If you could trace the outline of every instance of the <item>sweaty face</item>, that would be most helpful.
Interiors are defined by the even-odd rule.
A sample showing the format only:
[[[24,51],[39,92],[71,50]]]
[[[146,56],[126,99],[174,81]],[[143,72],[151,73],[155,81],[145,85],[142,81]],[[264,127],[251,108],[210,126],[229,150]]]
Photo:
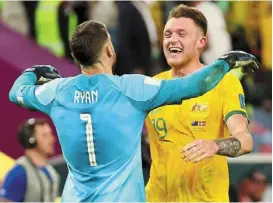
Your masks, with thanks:
[[[163,46],[164,54],[169,65],[174,68],[183,66],[190,61],[196,59],[198,60],[200,55],[200,46],[205,46],[205,38],[201,30],[195,23],[192,19],[188,18],[180,17],[182,18],[171,18],[166,24],[164,30],[164,35]]]
[[[35,133],[37,144],[37,149],[42,153],[47,156],[53,155],[55,151],[55,138],[53,135],[52,129],[51,128],[49,124],[45,124],[43,125],[39,125],[35,126]]]

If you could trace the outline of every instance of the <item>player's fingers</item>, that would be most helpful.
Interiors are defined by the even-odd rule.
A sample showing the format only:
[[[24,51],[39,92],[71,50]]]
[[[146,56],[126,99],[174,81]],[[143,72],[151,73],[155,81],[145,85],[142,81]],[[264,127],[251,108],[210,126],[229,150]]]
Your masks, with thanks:
[[[202,146],[200,145],[195,145],[195,146],[191,148],[184,152],[182,152],[182,158],[186,158],[190,156],[190,155],[195,153],[200,150]]]
[[[202,155],[198,157],[194,160],[192,161],[195,163],[196,163],[209,157],[211,157],[207,154],[209,153],[203,153]]]
[[[188,144],[184,147],[182,148],[181,152],[184,152],[199,144],[203,141],[201,140],[198,140],[194,141]]]
[[[188,157],[186,160],[187,162],[190,161],[194,160],[205,153],[204,152],[202,149],[199,150],[193,153],[189,156]]]
[[[182,154],[182,159],[184,159],[191,155],[193,153],[191,151],[187,151],[183,153]]]

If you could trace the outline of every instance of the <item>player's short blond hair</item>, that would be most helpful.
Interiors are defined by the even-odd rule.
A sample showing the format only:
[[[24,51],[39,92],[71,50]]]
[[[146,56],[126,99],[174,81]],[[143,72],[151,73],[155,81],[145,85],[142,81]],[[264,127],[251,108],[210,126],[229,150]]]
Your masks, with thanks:
[[[183,4],[180,4],[172,9],[169,14],[168,19],[168,20],[172,18],[182,18],[180,17],[188,18],[192,19],[194,21],[196,25],[200,27],[204,34],[205,36],[207,33],[207,20],[203,13],[199,10],[193,7],[190,7]]]

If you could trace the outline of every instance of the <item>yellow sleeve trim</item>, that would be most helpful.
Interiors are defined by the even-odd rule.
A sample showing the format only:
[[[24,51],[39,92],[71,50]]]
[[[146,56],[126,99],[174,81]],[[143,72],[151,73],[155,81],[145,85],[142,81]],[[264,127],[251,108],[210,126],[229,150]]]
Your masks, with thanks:
[[[244,116],[249,120],[247,113],[243,111],[239,110],[235,110],[230,112],[225,116],[224,121],[226,122],[230,116],[237,114],[240,114]]]

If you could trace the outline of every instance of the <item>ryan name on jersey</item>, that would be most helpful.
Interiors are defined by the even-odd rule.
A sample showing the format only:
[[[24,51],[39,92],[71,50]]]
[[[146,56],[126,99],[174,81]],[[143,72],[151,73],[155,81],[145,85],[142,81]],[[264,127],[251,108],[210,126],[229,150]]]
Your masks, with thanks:
[[[94,90],[90,91],[75,91],[74,94],[74,103],[77,104],[90,104],[98,101],[98,90]]]

